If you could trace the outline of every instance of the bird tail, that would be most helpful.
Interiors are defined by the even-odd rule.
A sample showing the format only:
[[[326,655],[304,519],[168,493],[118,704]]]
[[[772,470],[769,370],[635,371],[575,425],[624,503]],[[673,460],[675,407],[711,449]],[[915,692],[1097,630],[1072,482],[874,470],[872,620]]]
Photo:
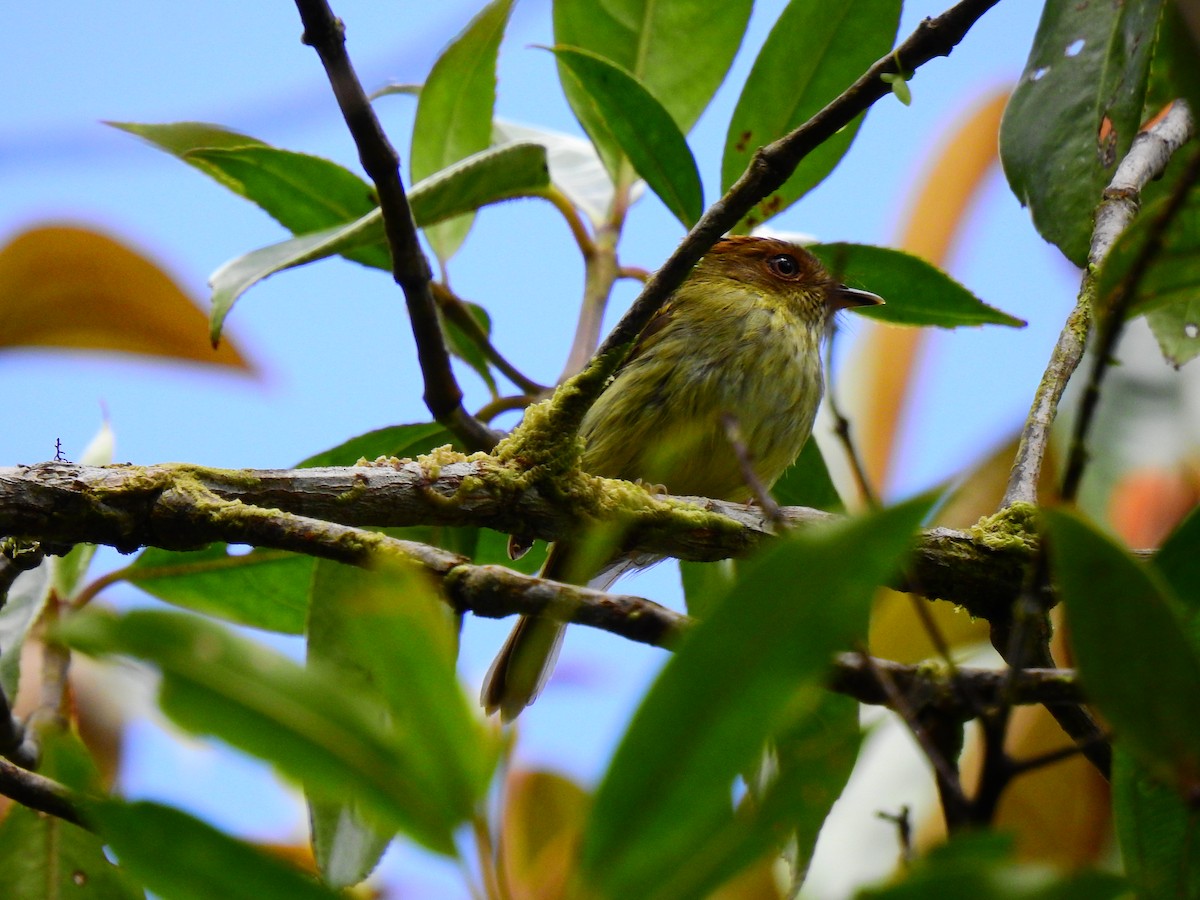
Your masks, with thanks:
[[[499,711],[503,722],[510,722],[527,706],[533,703],[549,679],[557,659],[565,632],[565,623],[539,617],[521,616],[485,676],[481,693],[481,702],[488,716]]]
[[[488,716],[499,711],[503,722],[510,722],[527,706],[535,701],[550,678],[562,645],[566,623],[560,620],[522,615],[484,677],[480,700]],[[588,563],[573,545],[561,542],[555,542],[540,573],[542,578],[573,583],[586,577]],[[587,584],[592,589],[606,591],[619,576],[636,564],[623,556],[609,561]]]

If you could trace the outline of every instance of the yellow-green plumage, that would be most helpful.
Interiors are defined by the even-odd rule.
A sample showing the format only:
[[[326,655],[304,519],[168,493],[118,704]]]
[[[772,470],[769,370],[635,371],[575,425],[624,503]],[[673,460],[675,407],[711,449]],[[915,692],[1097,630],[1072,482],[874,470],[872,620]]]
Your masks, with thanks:
[[[771,238],[733,237],[717,243],[647,326],[631,353],[585,417],[579,430],[585,446],[581,468],[592,474],[662,485],[671,493],[745,502],[754,495],[729,437],[728,421],[735,422],[759,483],[768,489],[796,458],[810,434],[822,391],[820,346],[830,317],[837,309],[881,302],[877,297],[835,284],[812,255],[792,244]],[[482,697],[483,706],[511,720],[537,696],[554,662],[564,627],[559,623],[522,617],[486,676]],[[555,544],[542,575],[561,580],[571,559],[567,546]]]

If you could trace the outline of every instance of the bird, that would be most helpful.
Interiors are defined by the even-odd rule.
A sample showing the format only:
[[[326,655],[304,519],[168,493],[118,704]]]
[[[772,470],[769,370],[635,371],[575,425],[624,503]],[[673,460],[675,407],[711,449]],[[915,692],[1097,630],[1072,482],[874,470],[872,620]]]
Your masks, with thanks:
[[[796,459],[810,435],[823,390],[821,347],[835,313],[843,309],[882,304],[880,296],[838,283],[809,250],[775,237],[729,236],[717,242],[652,318],[581,422],[582,470],[590,474],[648,484],[672,494],[742,502],[752,502],[758,490],[768,490]],[[535,700],[554,668],[566,624],[536,616],[521,616],[484,678],[480,700],[486,712],[510,721]],[[554,543],[539,576],[606,589],[625,569],[652,561],[644,556],[612,559],[601,572],[579,571],[581,555],[568,540]],[[753,474],[751,479],[730,437],[729,422],[734,423]]]

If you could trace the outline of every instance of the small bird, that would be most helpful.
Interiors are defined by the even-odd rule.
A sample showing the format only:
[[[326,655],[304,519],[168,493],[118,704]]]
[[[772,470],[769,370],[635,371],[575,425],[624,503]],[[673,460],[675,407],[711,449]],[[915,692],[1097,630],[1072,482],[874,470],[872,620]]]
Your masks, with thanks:
[[[729,422],[735,422],[759,488],[769,489],[798,456],[810,434],[823,389],[821,345],[833,316],[840,309],[881,304],[881,297],[836,283],[812,254],[796,244],[773,238],[737,236],[719,240],[649,322],[628,356],[584,418],[579,431],[584,442],[581,469],[595,475],[663,486],[670,493],[748,503],[756,493],[729,435]],[[534,701],[551,673],[566,625],[543,618],[522,615],[486,675],[481,695],[483,708],[509,722]],[[585,581],[596,573],[582,571],[569,543],[554,543],[540,576],[559,581]],[[619,559],[591,584],[605,590],[625,568]]]

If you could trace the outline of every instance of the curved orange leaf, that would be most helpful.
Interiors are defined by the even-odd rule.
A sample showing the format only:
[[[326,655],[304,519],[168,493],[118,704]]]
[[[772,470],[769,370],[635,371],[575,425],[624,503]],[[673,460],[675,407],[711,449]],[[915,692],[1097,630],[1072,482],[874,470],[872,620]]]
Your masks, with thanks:
[[[253,368],[228,340],[215,350],[208,344],[207,318],[195,302],[156,264],[121,242],[91,229],[72,225],[46,225],[25,230],[0,249],[0,348],[23,346],[100,350],[144,354],[228,366],[248,371]]]

